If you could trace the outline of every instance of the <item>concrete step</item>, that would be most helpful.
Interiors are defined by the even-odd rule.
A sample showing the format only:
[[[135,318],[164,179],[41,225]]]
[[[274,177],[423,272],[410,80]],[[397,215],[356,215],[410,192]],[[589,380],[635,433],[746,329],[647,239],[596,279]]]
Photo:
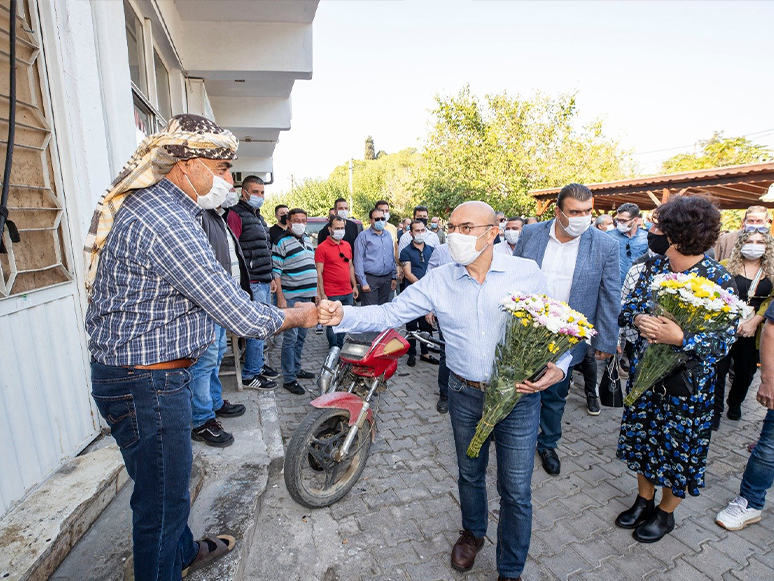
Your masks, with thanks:
[[[119,450],[115,444],[91,450],[67,462],[19,505],[0,520],[0,578],[4,581],[34,581],[47,579],[115,497],[128,479]]]

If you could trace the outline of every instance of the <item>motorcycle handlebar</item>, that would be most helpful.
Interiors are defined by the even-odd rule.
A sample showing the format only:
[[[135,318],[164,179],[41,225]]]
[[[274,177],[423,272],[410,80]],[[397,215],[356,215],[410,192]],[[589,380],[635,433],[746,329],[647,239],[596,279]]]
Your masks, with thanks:
[[[426,332],[421,332],[411,331],[406,334],[406,338],[413,338],[423,343],[435,345],[441,347],[445,345],[445,342],[438,340],[431,336]]]

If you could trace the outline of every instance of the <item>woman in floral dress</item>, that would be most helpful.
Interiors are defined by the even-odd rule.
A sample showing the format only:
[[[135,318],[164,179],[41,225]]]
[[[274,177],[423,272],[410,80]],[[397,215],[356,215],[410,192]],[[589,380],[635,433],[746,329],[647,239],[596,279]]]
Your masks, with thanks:
[[[735,326],[723,332],[686,333],[670,319],[650,315],[651,303],[650,287],[654,276],[670,272],[691,273],[704,277],[725,288],[735,289],[732,278],[723,266],[705,256],[704,252],[713,246],[720,231],[720,213],[708,199],[697,196],[678,196],[659,207],[658,224],[669,245],[665,255],[650,259],[620,314],[619,325],[636,328],[638,333],[629,381],[630,389],[647,342],[671,344],[688,356],[687,363],[641,396],[633,405],[624,409],[617,454],[638,476],[638,495],[632,508],[620,514],[616,520],[616,526],[634,530],[633,537],[640,542],[656,542],[674,529],[674,511],[687,492],[696,497],[703,484],[713,416],[715,366],[728,352],[735,338]],[[655,505],[656,486],[663,488],[660,504]]]

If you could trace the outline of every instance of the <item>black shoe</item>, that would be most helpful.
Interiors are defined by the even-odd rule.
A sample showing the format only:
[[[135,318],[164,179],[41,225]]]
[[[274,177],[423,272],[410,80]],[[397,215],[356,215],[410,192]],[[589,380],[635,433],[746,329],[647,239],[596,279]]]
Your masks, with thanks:
[[[600,403],[598,398],[592,394],[587,397],[587,413],[592,416],[598,416],[600,413]]]
[[[298,395],[302,395],[306,393],[306,391],[296,380],[291,382],[283,383],[283,387],[293,394]]]
[[[736,421],[740,420],[742,416],[741,409],[740,407],[732,407],[730,405],[727,414],[728,419]]]
[[[243,379],[244,386],[251,389],[255,389],[263,391],[269,391],[273,390],[277,387],[277,383],[267,378],[263,375],[257,375],[252,378],[248,379]]]
[[[416,357],[414,356],[409,356],[407,361],[407,365],[410,367],[414,367],[416,364]]]
[[[638,541],[644,543],[654,543],[660,540],[667,534],[671,532],[675,527],[674,516],[672,513],[666,513],[657,506],[652,515],[635,529],[633,533],[633,538]]]
[[[191,436],[193,440],[202,441],[206,444],[213,447],[228,447],[233,443],[234,439],[232,435],[224,430],[221,424],[216,419],[210,419],[203,425],[191,431]]]
[[[544,450],[538,450],[544,470],[550,475],[560,475],[561,463],[554,449],[546,449]]]
[[[436,358],[432,356],[428,355],[422,355],[421,357],[420,355],[420,360],[430,364],[437,365],[439,364],[439,360]]]
[[[225,417],[235,417],[242,416],[246,411],[246,407],[242,404],[232,404],[227,400],[223,400],[223,406],[219,409],[215,411],[216,416]]]
[[[448,398],[440,395],[436,408],[439,413],[444,414],[448,413],[449,409],[448,404]]]
[[[312,373],[304,370],[300,370],[296,375],[297,379],[314,379],[316,376]]]
[[[638,495],[633,506],[629,509],[619,514],[615,521],[616,526],[626,529],[635,529],[652,515],[655,509],[654,499],[648,500]]]
[[[263,375],[265,378],[274,379],[278,378],[280,374],[275,370],[268,365],[264,365],[259,375]]]
[[[712,431],[718,431],[720,427],[720,423],[721,417],[720,413],[716,412],[713,417],[712,422]]]
[[[521,576],[520,576],[516,578],[509,577],[505,577],[501,575],[498,575],[498,581],[522,581],[522,580]]]

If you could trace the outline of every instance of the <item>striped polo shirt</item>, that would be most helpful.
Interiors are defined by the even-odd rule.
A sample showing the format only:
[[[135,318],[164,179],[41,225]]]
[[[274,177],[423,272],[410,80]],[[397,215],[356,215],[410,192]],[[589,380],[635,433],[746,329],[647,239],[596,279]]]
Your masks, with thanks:
[[[282,290],[286,299],[301,298],[314,298],[317,293],[317,275],[314,258],[314,252],[310,238],[305,235],[300,240],[288,232],[274,243],[272,252],[273,272],[274,277],[279,276]]]

